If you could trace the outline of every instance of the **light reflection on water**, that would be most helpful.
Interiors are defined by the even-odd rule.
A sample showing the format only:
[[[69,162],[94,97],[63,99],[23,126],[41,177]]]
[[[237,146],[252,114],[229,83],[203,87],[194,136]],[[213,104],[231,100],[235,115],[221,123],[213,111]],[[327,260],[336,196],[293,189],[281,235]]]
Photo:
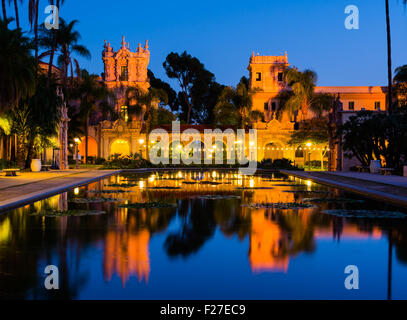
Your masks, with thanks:
[[[326,209],[364,209],[399,210],[385,204],[367,200],[363,203],[343,202],[320,202],[309,208],[283,210],[270,208],[253,209],[241,205],[256,203],[301,203],[304,198],[343,198],[360,199],[356,196],[307,181],[280,175],[261,175],[246,177],[232,171],[199,172],[195,171],[176,171],[144,174],[121,174],[26,206],[0,216],[0,298],[50,299],[54,298],[187,299],[201,298],[246,299],[367,299],[406,298],[407,272],[406,219],[346,219],[320,213]],[[53,209],[65,211],[74,209],[106,211],[102,215],[75,217],[44,217],[31,214]],[[54,264],[60,267],[61,290],[51,292],[44,289],[44,266]],[[358,265],[362,280],[358,292],[350,292],[344,289],[344,268],[350,264]],[[177,203],[176,208],[150,208],[136,209],[120,208],[119,204],[158,201]],[[76,204],[68,201],[75,198],[98,198],[102,197],[122,200],[117,202],[89,203]],[[389,253],[394,265],[389,268]],[[120,193],[102,191],[123,190]]]

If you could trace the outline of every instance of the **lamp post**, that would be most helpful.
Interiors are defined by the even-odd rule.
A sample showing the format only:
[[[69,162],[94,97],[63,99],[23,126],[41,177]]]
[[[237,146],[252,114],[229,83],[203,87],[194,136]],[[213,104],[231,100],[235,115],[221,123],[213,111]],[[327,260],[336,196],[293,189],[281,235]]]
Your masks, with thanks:
[[[309,153],[308,161],[309,159],[309,164],[308,168],[309,166],[309,171],[311,171],[311,148],[312,144],[313,143],[309,142],[306,144],[309,150],[308,155]]]
[[[78,152],[78,145],[80,140],[78,139],[80,138],[76,138],[74,139],[75,145],[75,151],[76,165],[76,169],[79,169],[79,165]]]

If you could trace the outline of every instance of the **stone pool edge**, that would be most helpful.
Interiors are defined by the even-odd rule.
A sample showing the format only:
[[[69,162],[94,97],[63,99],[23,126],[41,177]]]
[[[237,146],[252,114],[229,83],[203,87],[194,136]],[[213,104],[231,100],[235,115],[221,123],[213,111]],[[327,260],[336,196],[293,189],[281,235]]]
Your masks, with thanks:
[[[78,187],[83,186],[110,176],[122,172],[122,170],[109,170],[103,174],[91,177],[85,178],[78,178],[78,181],[65,183],[62,184],[57,187],[51,187],[47,189],[40,190],[40,191],[23,195],[19,197],[13,198],[8,201],[4,201],[0,206],[0,214],[23,206],[55,195],[72,189]],[[19,185],[12,188],[24,187],[24,185]],[[59,178],[54,178],[49,180],[58,179],[62,179],[63,177]],[[103,172],[102,170],[97,172]],[[42,180],[43,182],[47,180]]]
[[[334,177],[330,178],[323,178],[312,175],[312,172],[302,172],[286,170],[280,170],[280,172],[288,175],[303,179],[311,180],[317,183],[341,189],[361,195],[370,198],[374,200],[382,200],[390,203],[397,206],[401,206],[407,208],[407,196],[405,197],[391,194],[391,193],[379,191],[368,188],[358,186],[348,183],[344,183],[335,181]],[[389,187],[396,188],[400,188],[394,185],[388,185]]]

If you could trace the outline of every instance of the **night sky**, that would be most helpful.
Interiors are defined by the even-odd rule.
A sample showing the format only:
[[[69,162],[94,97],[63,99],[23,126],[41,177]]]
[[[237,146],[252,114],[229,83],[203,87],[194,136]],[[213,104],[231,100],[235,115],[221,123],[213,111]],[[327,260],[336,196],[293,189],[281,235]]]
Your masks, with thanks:
[[[386,32],[384,0],[343,0],[328,1],[324,0],[308,1],[289,0],[285,1],[258,0],[254,1],[228,0],[216,0],[195,1],[190,0],[156,1],[66,0],[59,14],[67,20],[79,19],[78,29],[82,36],[82,43],[86,45],[93,55],[91,60],[79,59],[82,67],[99,74],[104,71],[101,55],[105,38],[110,42],[115,50],[119,48],[123,34],[130,43],[130,49],[136,50],[138,42],[149,40],[151,55],[150,68],[156,75],[168,81],[161,65],[170,51],[180,52],[186,50],[205,64],[206,68],[215,74],[218,82],[229,85],[235,85],[242,75],[246,75],[250,55],[254,51],[263,55],[280,55],[287,49],[290,64],[302,69],[310,68],[318,73],[318,85],[386,85]],[[400,0],[390,0],[391,8],[393,51],[393,68],[407,63],[407,13]],[[360,11],[360,30],[348,30],[344,28],[345,7],[350,4],[357,5]],[[48,1],[41,0],[40,21],[44,21],[46,16],[43,12]],[[27,8],[20,8],[24,27],[27,27]],[[15,14],[11,7],[7,13]]]

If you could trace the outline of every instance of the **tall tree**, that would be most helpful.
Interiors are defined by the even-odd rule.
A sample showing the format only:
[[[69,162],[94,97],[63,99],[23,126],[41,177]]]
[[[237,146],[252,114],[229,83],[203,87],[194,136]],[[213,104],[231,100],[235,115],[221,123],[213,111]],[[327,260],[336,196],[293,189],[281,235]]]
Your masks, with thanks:
[[[147,138],[146,144],[147,148],[147,159],[149,154],[149,143],[148,139],[149,135],[155,126],[159,124],[158,120],[165,120],[164,112],[159,110],[158,106],[160,102],[167,104],[168,102],[168,96],[165,90],[161,89],[153,88],[152,87],[146,92],[138,87],[129,87],[126,91],[126,105],[128,106],[128,110],[130,118],[134,115],[140,117],[144,125]]]
[[[215,124],[225,124],[238,126],[240,128],[244,129],[260,119],[264,119],[264,114],[260,111],[256,110],[252,110],[253,104],[252,97],[256,90],[249,90],[249,81],[246,77],[242,77],[236,88],[230,87],[225,87],[222,92],[214,110]]]
[[[168,99],[168,105],[172,111],[178,111],[179,105],[177,98],[177,92],[174,90],[172,88],[169,84],[165,82],[160,79],[155,77],[154,73],[150,70],[148,70],[148,76],[151,87],[157,89],[161,89],[165,91],[167,95]]]
[[[37,89],[34,95],[27,99],[22,99],[19,104],[13,107],[10,113],[10,117],[12,121],[12,131],[18,136],[18,147],[17,154],[18,162],[20,167],[29,167],[34,153],[38,153],[41,146],[47,140],[57,134],[57,130],[60,119],[60,108],[62,104],[62,100],[58,93],[55,80],[50,87],[46,86],[47,77],[43,75],[39,75]]]
[[[6,1],[4,0],[2,0],[2,6],[3,16],[3,20],[6,20],[7,19],[6,6]]]
[[[99,76],[94,74],[89,74],[86,70],[82,70],[81,77],[77,79],[77,83],[72,92],[73,92],[72,97],[80,100],[80,115],[83,120],[83,124],[85,136],[85,164],[88,159],[88,151],[89,121],[93,113],[100,111],[106,116],[114,112],[115,96],[103,83],[99,81]]]
[[[47,30],[44,25],[40,26],[39,46],[48,50],[40,56],[51,55],[56,41],[55,51],[58,55],[57,61],[62,70],[63,86],[66,94],[68,90],[69,71],[71,71],[71,83],[74,76],[73,67],[75,64],[77,71],[77,76],[80,76],[80,70],[78,61],[72,56],[75,54],[87,58],[91,57],[89,50],[83,45],[79,43],[81,37],[79,32],[74,29],[79,22],[76,19],[68,23],[60,17],[59,22],[59,29],[55,30]],[[50,76],[49,72],[47,76]]]
[[[277,96],[279,103],[279,109],[277,113],[277,117],[281,118],[283,112],[286,112],[291,115],[301,112],[302,120],[305,120],[310,110],[319,117],[325,111],[329,110],[332,104],[333,98],[330,94],[315,93],[315,89],[317,78],[317,76],[315,72],[311,70],[300,71],[296,68],[288,68],[284,73],[286,82],[289,87],[289,89],[281,91]]]
[[[57,33],[56,29],[52,29],[51,34],[51,45],[50,56],[48,72],[48,78],[51,79],[52,73],[52,69],[54,61],[55,52],[57,49],[58,44]],[[58,15],[57,19],[59,19],[60,10],[60,6],[64,4],[64,0],[56,0],[56,6],[58,10]],[[50,0],[50,4],[54,6],[54,0]]]
[[[11,20],[0,20],[0,95],[0,112],[4,111],[16,105],[21,98],[26,98],[34,94],[36,86],[36,76],[38,68],[36,60],[32,57],[31,52],[33,48],[33,44],[28,38],[24,36],[20,29],[9,30],[8,25]]]
[[[389,112],[393,112],[393,105],[392,101],[393,95],[392,71],[392,60],[391,39],[391,32],[390,17],[389,0],[385,0],[386,23],[387,45],[387,55],[388,77],[388,108]],[[406,5],[407,4],[407,0],[402,0],[404,5]]]
[[[391,35],[389,7],[389,0],[385,0],[386,13],[387,41],[387,54],[388,74],[388,109],[391,113],[392,111],[392,67],[391,46]],[[406,2],[406,0],[402,1]]]
[[[163,65],[164,68],[168,77],[173,79],[177,79],[181,90],[178,94],[178,99],[181,106],[181,118],[189,124],[200,119],[194,119],[194,113],[198,114],[202,112],[202,108],[206,106],[201,103],[202,98],[209,90],[210,85],[215,79],[212,73],[205,69],[204,65],[196,58],[184,51],[182,54],[171,52],[167,57]]]
[[[20,26],[19,14],[18,5],[18,0],[13,0],[14,6],[16,21],[17,28],[21,27]],[[24,3],[23,2],[23,0],[20,0],[20,4]],[[12,0],[9,0],[9,3],[10,5]]]

